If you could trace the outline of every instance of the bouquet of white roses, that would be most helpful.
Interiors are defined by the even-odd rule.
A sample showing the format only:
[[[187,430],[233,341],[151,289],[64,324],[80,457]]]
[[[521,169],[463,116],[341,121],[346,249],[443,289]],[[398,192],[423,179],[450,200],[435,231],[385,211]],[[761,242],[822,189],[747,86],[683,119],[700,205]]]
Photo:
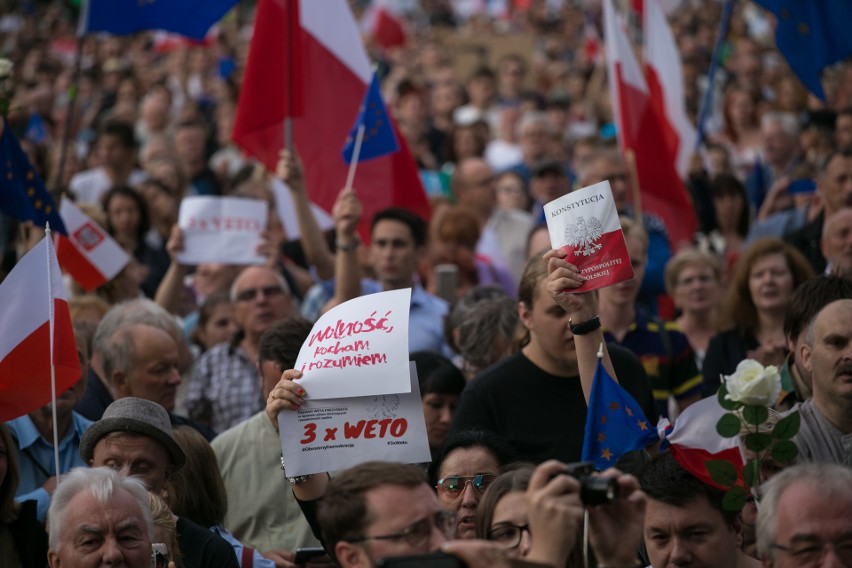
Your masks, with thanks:
[[[754,457],[747,459],[743,468],[743,481],[751,488],[757,488],[762,482],[760,463],[766,456],[770,456],[777,462],[783,464],[792,462],[798,454],[798,449],[792,440],[799,428],[800,418],[798,411],[791,412],[773,424],[767,423],[770,416],[770,408],[776,400],[781,390],[781,378],[776,366],[764,366],[754,360],[748,359],[739,363],[734,373],[728,376],[723,375],[718,397],[720,405],[728,411],[717,422],[716,431],[725,438],[742,436],[745,447]],[[724,502],[725,507],[732,510],[740,510],[745,503],[748,495],[745,489],[737,485],[739,475],[729,463],[708,463],[708,470],[714,481],[730,488]]]

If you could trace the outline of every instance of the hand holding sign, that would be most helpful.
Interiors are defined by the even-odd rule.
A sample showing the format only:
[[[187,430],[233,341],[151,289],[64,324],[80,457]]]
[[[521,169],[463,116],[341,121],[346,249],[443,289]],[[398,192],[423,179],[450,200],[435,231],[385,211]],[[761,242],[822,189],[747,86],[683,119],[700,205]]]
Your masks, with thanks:
[[[615,284],[633,277],[633,272],[608,180],[572,192],[545,205],[544,209],[552,248],[564,250],[569,263],[574,264],[586,281],[574,291],[584,292]]]

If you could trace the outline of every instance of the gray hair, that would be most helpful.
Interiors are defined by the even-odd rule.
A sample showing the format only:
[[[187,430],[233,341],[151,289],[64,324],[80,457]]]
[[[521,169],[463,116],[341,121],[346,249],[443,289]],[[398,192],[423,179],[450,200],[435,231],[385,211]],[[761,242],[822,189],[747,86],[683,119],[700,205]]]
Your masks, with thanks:
[[[503,346],[509,346],[520,320],[517,311],[517,302],[506,296],[480,300],[465,312],[458,328],[459,332],[458,345],[460,353],[468,365],[477,369],[483,369],[496,362],[501,354],[494,351],[501,338],[504,342]]]
[[[787,112],[766,112],[761,118],[761,130],[765,129],[772,124],[779,124],[785,133],[792,137],[798,137],[800,130],[799,120],[797,118],[794,114]]]
[[[133,324],[144,324],[159,328],[166,332],[177,340],[181,337],[182,333],[174,317],[162,307],[149,299],[134,299],[117,305],[110,309],[104,316],[99,323],[92,341],[92,353],[103,353],[113,337],[120,328]]]
[[[548,134],[553,134],[555,131],[553,126],[550,122],[545,113],[538,111],[528,111],[521,116],[516,125],[516,135],[519,139],[525,130],[531,126],[542,126]]]
[[[135,477],[124,477],[110,467],[99,467],[95,468],[79,467],[73,469],[63,477],[54,494],[48,511],[47,522],[50,549],[55,551],[59,549],[62,530],[72,528],[66,527],[65,518],[69,504],[80,492],[89,491],[99,503],[106,504],[121,490],[128,492],[139,505],[144,519],[149,541],[153,538],[154,531],[148,493],[143,482]]]
[[[284,276],[278,271],[271,268],[260,266],[249,266],[241,271],[234,280],[231,286],[229,294],[230,299],[233,303],[237,301],[237,295],[239,292],[237,285],[241,276],[247,271],[254,268],[263,268],[273,275],[281,286],[284,291],[288,296],[292,296],[291,290]]]
[[[757,550],[761,558],[769,559],[773,556],[774,550],[772,546],[777,535],[777,513],[780,500],[784,492],[794,483],[801,482],[805,484],[821,498],[826,500],[843,499],[852,502],[852,470],[840,465],[825,463],[811,463],[797,465],[786,469],[772,478],[761,486],[762,497],[758,511],[756,536],[757,540]]]

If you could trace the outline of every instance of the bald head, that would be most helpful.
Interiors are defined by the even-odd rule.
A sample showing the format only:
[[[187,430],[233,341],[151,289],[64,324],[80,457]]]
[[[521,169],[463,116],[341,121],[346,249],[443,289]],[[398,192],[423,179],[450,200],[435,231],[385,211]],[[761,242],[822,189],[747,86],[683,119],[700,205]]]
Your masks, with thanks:
[[[822,251],[833,273],[847,278],[852,277],[852,208],[843,208],[826,219],[823,229],[821,244]]]
[[[482,222],[487,221],[496,206],[496,192],[493,172],[490,166],[483,160],[479,158],[469,158],[461,161],[458,165],[453,177],[453,190],[459,205],[468,209],[479,217]]]

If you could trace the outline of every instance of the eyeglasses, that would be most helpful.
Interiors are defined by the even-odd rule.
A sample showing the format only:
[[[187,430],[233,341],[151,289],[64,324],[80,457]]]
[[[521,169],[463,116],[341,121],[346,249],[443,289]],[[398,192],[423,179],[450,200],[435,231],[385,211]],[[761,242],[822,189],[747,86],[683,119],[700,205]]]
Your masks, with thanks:
[[[796,565],[800,567],[815,566],[819,564],[829,549],[833,551],[837,558],[841,561],[844,566],[852,567],[852,539],[848,539],[840,542],[829,542],[825,543],[815,542],[803,542],[797,543],[787,546],[775,543],[771,544],[771,548],[779,550],[790,556],[796,561]]]
[[[240,302],[245,302],[254,300],[259,293],[268,298],[272,298],[283,294],[284,290],[279,286],[267,286],[259,288],[248,288],[241,291],[236,294],[236,300]]]
[[[456,526],[456,516],[453,512],[442,510],[436,512],[431,519],[425,518],[411,525],[398,533],[384,535],[366,536],[345,540],[354,543],[370,540],[403,540],[411,547],[417,549],[425,548],[429,544],[432,534],[433,528],[437,528],[445,537],[450,538],[455,534]]]
[[[527,532],[531,536],[529,525],[516,525],[509,523],[501,523],[487,532],[486,539],[497,543],[506,549],[513,549],[518,547],[521,541],[523,532]]]
[[[451,499],[456,499],[460,497],[469,482],[477,494],[481,495],[487,487],[494,479],[497,476],[490,474],[479,474],[474,476],[452,476],[441,479],[437,482],[436,488],[439,493],[442,493]]]

